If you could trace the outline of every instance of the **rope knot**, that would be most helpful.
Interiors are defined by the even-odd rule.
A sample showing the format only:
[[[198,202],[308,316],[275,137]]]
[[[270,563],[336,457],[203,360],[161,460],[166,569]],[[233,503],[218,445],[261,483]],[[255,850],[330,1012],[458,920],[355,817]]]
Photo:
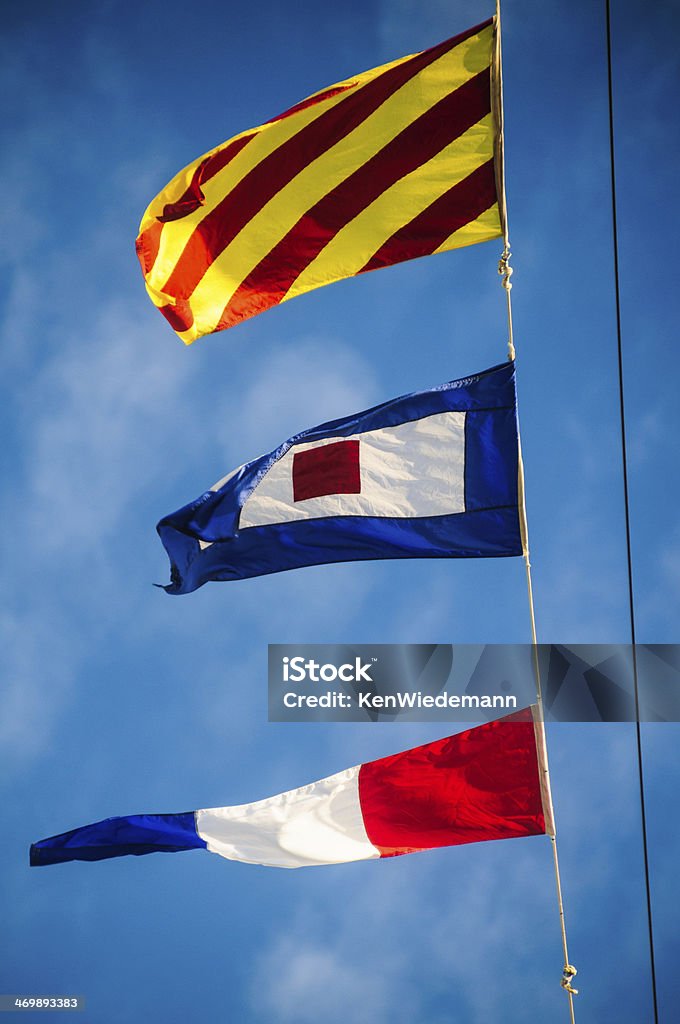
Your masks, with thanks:
[[[506,293],[506,297],[508,318],[508,358],[511,362],[515,360],[515,351],[513,339],[512,326],[511,295],[512,284],[510,279],[513,271],[509,264],[511,252],[507,239],[498,263],[498,273],[502,279],[501,283]]]
[[[577,995],[579,990],[571,986],[571,981],[577,973],[577,969],[571,964],[566,964],[563,969],[561,983],[560,981],[561,986],[569,993],[573,995]]]
[[[512,289],[512,284],[510,279],[513,273],[513,268],[509,265],[509,261],[512,254],[510,249],[506,247],[502,254],[498,264],[498,273],[503,277],[502,284],[503,288],[509,291]]]

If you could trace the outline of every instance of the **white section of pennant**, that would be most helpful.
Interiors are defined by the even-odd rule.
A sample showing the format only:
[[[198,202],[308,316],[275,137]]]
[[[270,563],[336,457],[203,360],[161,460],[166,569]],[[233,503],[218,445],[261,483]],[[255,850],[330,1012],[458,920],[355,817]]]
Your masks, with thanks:
[[[394,426],[343,437],[329,437],[319,441],[292,446],[270,469],[245,502],[240,514],[239,529],[298,520],[348,515],[406,518],[446,515],[464,512],[465,412],[438,413]],[[293,495],[293,460],[295,453],[346,440],[359,440],[361,492],[357,494],[333,494],[295,502]]]
[[[346,862],[380,857],[380,853],[368,840],[360,806],[358,783],[360,766],[356,766],[309,785],[249,804],[196,811],[196,832],[206,841],[208,850],[229,859],[286,868]]]

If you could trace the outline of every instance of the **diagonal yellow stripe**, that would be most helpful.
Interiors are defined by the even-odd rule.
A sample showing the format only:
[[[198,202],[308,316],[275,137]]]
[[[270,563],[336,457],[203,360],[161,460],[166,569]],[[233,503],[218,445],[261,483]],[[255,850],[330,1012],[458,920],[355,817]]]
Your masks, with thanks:
[[[381,195],[335,236],[298,277],[285,296],[289,299],[324,284],[357,274],[385,242],[397,231],[430,206],[433,202],[491,158],[493,154],[493,116],[488,115],[426,163],[401,179]]]
[[[400,132],[432,106],[490,65],[491,57],[492,29],[490,25],[445,55],[403,86],[353,132],[305,168],[260,211],[211,265],[196,288],[191,301],[194,318],[192,329],[179,335],[187,342],[215,330],[224,309],[243,280],[300,219],[308,209],[360,167]]]
[[[345,89],[337,94],[277,121],[272,121],[242,132],[204,154],[181,170],[154,199],[145,212],[140,227],[140,233],[150,227],[162,213],[165,205],[175,202],[184,194],[198,166],[209,157],[223,150],[244,136],[254,134],[253,138],[225,167],[201,186],[206,202],[192,213],[178,220],[164,224],[159,250],[152,271],[147,277],[148,293],[157,306],[168,302],[168,297],[153,291],[161,288],[172,272],[177,261],[194,231],[208,213],[216,207],[250,171],[269,155],[313,121],[345,99],[350,89]],[[355,76],[318,91],[322,93],[330,89],[342,89],[346,86],[360,87],[392,68],[408,61],[414,55],[409,55]],[[316,93],[307,98],[312,100]]]
[[[217,174],[201,186],[206,202],[192,213],[176,221],[164,224],[159,250],[147,283],[153,288],[160,289],[168,279],[192,234],[207,214],[218,205],[249,172],[271,153],[344,97],[340,94],[282,120],[256,129],[259,133]],[[161,214],[166,203],[176,201],[186,190],[198,165],[204,160],[205,155],[184,169],[178,187],[168,186],[154,201],[153,206],[157,215]],[[222,146],[212,152],[217,152],[226,147]],[[246,131],[234,139],[250,133]]]
[[[474,220],[463,226],[449,236],[433,253],[436,254],[473,244],[479,243],[502,237],[503,233],[500,218],[498,204],[496,203]]]

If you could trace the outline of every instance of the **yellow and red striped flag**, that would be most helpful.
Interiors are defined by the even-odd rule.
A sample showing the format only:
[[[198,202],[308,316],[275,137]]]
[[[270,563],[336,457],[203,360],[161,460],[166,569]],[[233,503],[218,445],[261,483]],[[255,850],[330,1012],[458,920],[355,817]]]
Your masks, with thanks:
[[[150,297],[186,345],[205,334],[222,330],[304,292],[365,271],[502,236],[499,75],[494,18],[432,48],[363,73],[312,95],[273,120],[237,135],[187,166],[154,198],[141,221],[137,250]]]

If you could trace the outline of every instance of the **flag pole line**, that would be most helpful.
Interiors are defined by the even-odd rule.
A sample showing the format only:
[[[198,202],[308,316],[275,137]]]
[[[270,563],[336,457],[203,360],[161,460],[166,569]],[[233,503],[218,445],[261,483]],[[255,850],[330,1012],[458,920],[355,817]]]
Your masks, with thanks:
[[[544,723],[544,714],[535,611],[529,550],[523,464],[519,426],[518,422],[518,498],[520,518],[520,527],[526,576],[532,643],[533,662],[536,686],[537,704],[541,722]],[[564,961],[561,983],[568,997],[570,1024],[575,1024],[575,1018],[573,997],[579,991],[571,986],[571,981],[577,972],[569,960],[567,936],[556,835],[552,834],[550,838],[553,856],[557,900]],[[551,808],[552,800],[550,778],[546,746],[544,773],[546,787]],[[508,298],[508,305],[511,311],[510,288],[503,282]],[[511,313],[508,321],[511,329]]]
[[[571,986],[571,981],[576,973],[576,969],[569,962],[566,928],[561,883],[556,836],[552,835],[550,839],[552,848],[560,922],[564,959],[565,964],[561,984],[567,994],[570,1018],[571,1024],[575,1024],[574,1003],[573,997],[579,992]]]
[[[506,297],[508,339],[507,344],[508,360],[515,361],[515,355],[511,293],[512,289],[511,277],[513,270],[509,263],[511,255],[505,187],[502,63],[500,0],[496,0],[496,75],[494,81],[494,98],[497,120],[497,163],[499,170],[499,207],[503,232],[504,248],[498,264],[498,271]],[[538,711],[544,729],[544,717],[536,622],[529,549],[522,450],[518,415],[517,435],[518,445],[518,499],[521,535],[526,577]],[[553,820],[553,833],[550,838],[553,855],[553,860],[564,963],[561,984],[567,994],[570,1024],[575,1024],[573,996],[578,992],[570,984],[577,970],[569,963],[567,935],[555,829]],[[545,752],[544,779],[549,801],[552,810],[552,800],[546,747]]]
[[[624,381],[623,366],[617,207],[614,126],[612,45],[610,0],[605,0],[607,59],[610,163],[612,210],[612,237],[617,347],[619,405],[626,550],[629,609],[635,712],[635,723],[644,872],[647,911],[650,966],[654,1022],[659,1024],[653,925],[646,815],[642,745],[639,700],[639,684],[637,663],[631,533],[630,524]]]

